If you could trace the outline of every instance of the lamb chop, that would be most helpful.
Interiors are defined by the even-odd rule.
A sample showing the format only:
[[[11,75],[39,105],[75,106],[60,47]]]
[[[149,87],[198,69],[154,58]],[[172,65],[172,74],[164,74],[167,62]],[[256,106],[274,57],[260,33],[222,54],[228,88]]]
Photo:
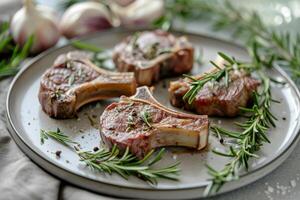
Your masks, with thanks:
[[[130,152],[140,158],[142,158],[151,150],[158,147],[169,146],[180,146],[187,147],[199,150],[204,148],[207,144],[208,140],[209,123],[207,115],[196,115],[177,112],[165,107],[156,101],[147,87],[138,87],[137,92],[134,96],[128,97],[122,96],[119,102],[113,103],[108,106],[100,117],[100,134],[105,144],[111,147],[115,144],[119,149],[123,150],[129,147]]]
[[[188,72],[192,69],[193,63],[194,50],[192,46],[185,37],[179,37],[177,38],[170,33],[159,30],[153,31],[145,31],[128,37],[115,47],[113,54],[113,60],[119,72],[135,72],[138,85],[151,85],[164,77],[180,75]]]
[[[211,116],[222,116],[233,117],[239,114],[240,107],[245,107],[251,103],[252,99],[252,95],[259,85],[259,81],[253,78],[249,74],[244,71],[240,70],[233,70],[229,75],[229,82],[226,86],[224,78],[217,82],[207,82],[197,93],[195,98],[191,104],[186,100],[184,100],[184,95],[190,90],[191,86],[190,84],[191,80],[187,78],[176,81],[170,83],[169,91],[170,97],[170,101],[173,106],[183,108],[195,112],[199,114],[205,114]],[[201,80],[204,76],[201,75],[194,77],[197,80]]]
[[[112,72],[101,69],[93,64],[89,59],[91,55],[90,54],[76,51],[77,52],[72,52],[59,56],[54,63],[54,65],[45,72],[41,78],[39,94],[39,100],[43,110],[51,117],[58,118],[71,118],[76,116],[76,112],[81,106],[94,101],[127,95],[129,96],[134,94],[136,90],[136,83],[133,73],[124,73]]]

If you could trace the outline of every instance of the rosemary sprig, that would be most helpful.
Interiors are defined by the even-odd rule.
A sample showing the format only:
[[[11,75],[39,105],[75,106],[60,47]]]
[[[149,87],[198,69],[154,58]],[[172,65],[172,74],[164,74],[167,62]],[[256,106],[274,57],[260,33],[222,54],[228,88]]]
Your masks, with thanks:
[[[254,92],[253,96],[254,102],[252,108],[241,108],[242,111],[249,115],[246,121],[241,123],[236,123],[236,125],[242,130],[237,132],[224,129],[217,126],[212,126],[211,130],[216,133],[223,136],[233,138],[236,140],[236,145],[230,146],[228,152],[224,153],[213,149],[213,152],[221,156],[230,157],[231,161],[225,165],[225,167],[219,171],[215,170],[212,166],[207,166],[209,174],[212,176],[211,184],[207,187],[206,194],[212,194],[218,192],[222,185],[230,181],[237,179],[239,175],[238,173],[240,168],[243,167],[247,170],[249,166],[248,163],[249,159],[253,157],[255,158],[259,157],[255,153],[260,150],[261,146],[265,143],[270,143],[270,142],[266,134],[267,130],[272,126],[275,127],[275,123],[276,117],[272,114],[270,110],[271,102],[274,101],[271,96],[270,79],[264,75],[260,74],[262,81],[263,88],[262,93]]]
[[[153,169],[151,166],[160,161],[164,153],[164,149],[161,149],[154,157],[154,150],[148,153],[142,160],[138,160],[135,156],[129,153],[129,148],[126,148],[126,150],[122,155],[119,149],[114,145],[111,151],[105,149],[101,149],[97,152],[77,152],[82,161],[86,163],[91,169],[109,174],[116,173],[126,179],[132,175],[146,181],[151,184],[156,184],[158,178],[161,178],[173,180],[177,180],[176,176],[179,172],[178,163],[173,164],[169,166],[157,169]]]
[[[179,162],[160,168],[152,166],[157,163],[161,160],[164,153],[166,149],[161,149],[155,156],[154,154],[155,150],[151,150],[144,158],[140,160],[134,155],[129,152],[128,146],[123,154],[120,150],[119,150],[115,144],[111,150],[101,148],[96,152],[84,151],[80,151],[78,147],[74,145],[74,148],[81,161],[83,162],[93,170],[109,174],[116,173],[126,179],[130,176],[135,176],[141,179],[146,181],[150,184],[156,184],[159,178],[167,179],[172,180],[178,180],[179,166]],[[42,145],[49,137],[60,143],[68,146],[71,144],[78,144],[77,142],[73,141],[58,128],[57,131],[46,131],[41,129],[40,133],[41,143]]]
[[[154,22],[154,26],[162,28],[169,29],[177,18],[185,21],[190,20],[194,20],[209,19],[214,30],[228,30],[233,33],[234,38],[241,38],[253,59],[256,56],[250,53],[253,52],[257,52],[261,58],[260,62],[269,67],[273,66],[274,62],[285,68],[291,73],[293,79],[299,81],[300,75],[300,48],[298,44],[300,43],[300,33],[296,34],[293,40],[289,32],[280,32],[267,26],[256,12],[239,7],[235,7],[230,1],[206,0],[169,0],[166,4],[166,14],[156,21]]]
[[[106,65],[106,61],[108,61],[112,59],[112,57],[109,53],[109,52],[104,49],[94,45],[84,42],[76,40],[75,40],[71,42],[71,45],[76,48],[82,50],[92,53],[92,57],[91,61],[99,67],[109,70],[113,70],[111,69],[114,68]]]
[[[40,132],[40,138],[41,144],[44,144],[45,140],[47,140],[49,137],[67,146],[70,144],[78,144],[78,143],[73,141],[58,128],[57,129],[56,131],[48,131],[41,129]]]
[[[14,75],[19,71],[19,66],[20,64],[29,54],[30,49],[33,43],[34,37],[32,36],[28,39],[22,48],[19,46],[14,44],[12,37],[9,32],[9,23],[7,22],[3,22],[0,26],[0,60],[1,58],[0,65],[0,78],[1,78]]]
[[[99,53],[104,51],[105,50],[97,46],[87,43],[76,40],[75,40],[71,42],[71,45],[76,48],[79,49],[89,51],[95,53]]]
[[[192,76],[188,75],[183,75],[186,77],[190,79],[191,80],[190,84],[190,88],[187,93],[183,96],[183,100],[187,101],[191,105],[198,93],[203,87],[203,86],[209,82],[218,82],[222,79],[224,79],[225,85],[228,86],[230,80],[229,77],[230,72],[236,69],[239,70],[243,70],[249,73],[257,69],[254,65],[252,66],[251,67],[251,63],[242,63],[232,58],[221,52],[217,54],[222,57],[227,63],[223,64],[223,66],[218,66],[215,62],[211,61],[210,62],[217,70],[204,74],[200,79],[196,79]]]

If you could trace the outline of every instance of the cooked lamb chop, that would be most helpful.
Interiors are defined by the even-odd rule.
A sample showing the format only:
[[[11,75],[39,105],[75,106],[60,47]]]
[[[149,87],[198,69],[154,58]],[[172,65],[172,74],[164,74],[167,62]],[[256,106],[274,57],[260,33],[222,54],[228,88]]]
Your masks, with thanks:
[[[89,59],[90,55],[85,53],[75,52],[71,52],[66,54],[59,56],[54,63],[54,65],[45,72],[41,78],[39,94],[39,100],[43,110],[51,117],[58,118],[71,118],[76,116],[76,111],[82,106],[88,103],[99,100],[127,95],[129,96],[134,94],[136,90],[136,83],[133,73],[123,73],[111,72],[101,69],[90,62]]]
[[[100,133],[103,141],[111,148],[114,143],[122,150],[126,149],[127,146],[131,152],[141,159],[143,157],[152,149],[165,146],[180,146],[187,147],[199,150],[204,148],[207,144],[208,139],[209,123],[207,115],[197,115],[181,113],[177,112],[165,107],[156,101],[147,87],[145,86],[137,89],[136,95],[129,97],[122,97],[118,103],[113,103],[106,108],[100,118]]]
[[[185,37],[181,37],[177,38],[171,34],[160,30],[150,32],[150,31],[141,32],[129,37],[115,47],[113,54],[113,60],[119,71],[124,72],[135,72],[138,85],[151,85],[163,77],[179,75],[189,72],[192,68],[193,64],[193,60],[194,50],[192,46]]]
[[[235,71],[230,73],[229,77],[230,81],[228,86],[226,86],[224,78],[219,82],[210,82],[206,83],[203,87],[197,94],[194,101],[190,105],[187,101],[183,100],[183,96],[189,91],[190,87],[190,79],[182,79],[170,83],[169,91],[171,104],[176,107],[183,108],[187,110],[193,111],[199,114],[205,114],[211,116],[224,116],[233,117],[239,114],[240,107],[245,107],[251,103],[252,98],[252,94],[257,88],[259,84],[259,81],[253,78],[248,74],[242,71],[235,70]],[[202,75],[195,78],[198,79],[202,79]]]

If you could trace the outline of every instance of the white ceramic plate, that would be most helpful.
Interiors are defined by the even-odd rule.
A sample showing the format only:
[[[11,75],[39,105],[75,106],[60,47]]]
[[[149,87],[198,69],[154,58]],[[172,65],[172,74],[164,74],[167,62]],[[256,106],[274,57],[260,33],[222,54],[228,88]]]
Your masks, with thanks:
[[[182,152],[175,148],[169,149],[161,162],[161,166],[176,161],[181,161],[180,182],[161,180],[157,186],[153,187],[136,178],[132,177],[127,181],[116,175],[107,175],[90,171],[84,164],[80,163],[76,154],[66,147],[50,139],[46,141],[44,145],[40,145],[40,129],[53,130],[58,127],[74,140],[79,142],[84,149],[91,150],[100,143],[99,131],[90,125],[87,115],[96,115],[97,122],[103,110],[110,102],[119,100],[115,99],[109,101],[103,101],[86,106],[79,112],[79,119],[63,120],[50,119],[42,110],[37,98],[40,78],[44,71],[51,66],[56,56],[74,49],[68,45],[57,49],[53,49],[37,57],[17,75],[11,85],[7,99],[7,115],[12,136],[23,151],[36,163],[54,175],[73,184],[98,192],[116,196],[127,197],[159,199],[178,199],[202,197],[208,179],[207,170],[204,164],[206,163],[220,170],[228,160],[210,152],[212,147],[224,148],[214,136],[210,136],[208,148],[200,153]],[[282,70],[276,68],[268,71],[268,75],[274,78],[288,83],[284,86],[272,85],[273,97],[282,103],[272,105],[272,110],[278,119],[276,128],[271,128],[269,132],[271,144],[266,144],[259,153],[260,158],[252,161],[248,172],[241,172],[240,179],[227,184],[221,189],[220,193],[238,188],[254,181],[269,173],[285,160],[294,148],[298,139],[300,109],[299,93],[294,84]],[[203,36],[185,33],[196,48],[202,48],[205,61],[215,60],[217,52],[221,51],[240,59],[249,59],[244,49],[231,43]],[[83,40],[106,48],[111,48],[132,32],[128,31],[115,31],[96,34]],[[168,99],[167,88],[163,87],[163,81],[155,86],[154,95],[162,104],[171,107]],[[233,122],[240,118],[231,119],[211,118],[212,123],[217,123],[224,127],[233,128]],[[199,73],[207,68],[195,65],[193,73]],[[57,159],[55,153],[58,149],[62,151],[61,158]],[[181,36],[182,33],[175,33]]]

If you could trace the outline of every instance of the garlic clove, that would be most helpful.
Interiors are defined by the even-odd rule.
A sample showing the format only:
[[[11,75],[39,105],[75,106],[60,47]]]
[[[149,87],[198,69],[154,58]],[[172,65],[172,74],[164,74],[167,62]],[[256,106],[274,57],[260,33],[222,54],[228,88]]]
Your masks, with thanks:
[[[113,26],[118,26],[119,22],[113,17],[113,15],[107,7],[101,3],[93,2],[84,2],[75,4],[67,9],[63,15],[61,21],[60,26],[60,30],[62,34],[68,38],[71,38],[83,35],[97,31],[109,28]]]
[[[162,0],[137,0],[125,7],[119,5],[119,4],[115,3],[111,3],[110,5],[112,10],[120,19],[121,20],[121,24],[126,27],[130,27],[138,25],[143,25],[145,26],[150,24],[156,19],[160,17],[164,12],[164,1]]]
[[[13,17],[11,23],[10,28],[12,36],[15,42],[20,45],[23,46],[28,38],[33,35],[34,37],[34,41],[30,51],[33,53],[38,53],[55,45],[59,39],[60,35],[58,28],[56,24],[54,13],[50,8],[45,9],[42,7],[35,7],[31,0],[25,0],[25,6],[18,11],[16,13]]]
[[[59,23],[60,17],[58,13],[53,9],[47,6],[41,5],[36,5],[36,9],[39,13],[43,13],[43,16],[47,18],[52,21],[54,21],[57,26]]]
[[[123,6],[127,6],[134,2],[136,0],[113,0],[113,2],[117,3],[119,5],[125,7]]]

